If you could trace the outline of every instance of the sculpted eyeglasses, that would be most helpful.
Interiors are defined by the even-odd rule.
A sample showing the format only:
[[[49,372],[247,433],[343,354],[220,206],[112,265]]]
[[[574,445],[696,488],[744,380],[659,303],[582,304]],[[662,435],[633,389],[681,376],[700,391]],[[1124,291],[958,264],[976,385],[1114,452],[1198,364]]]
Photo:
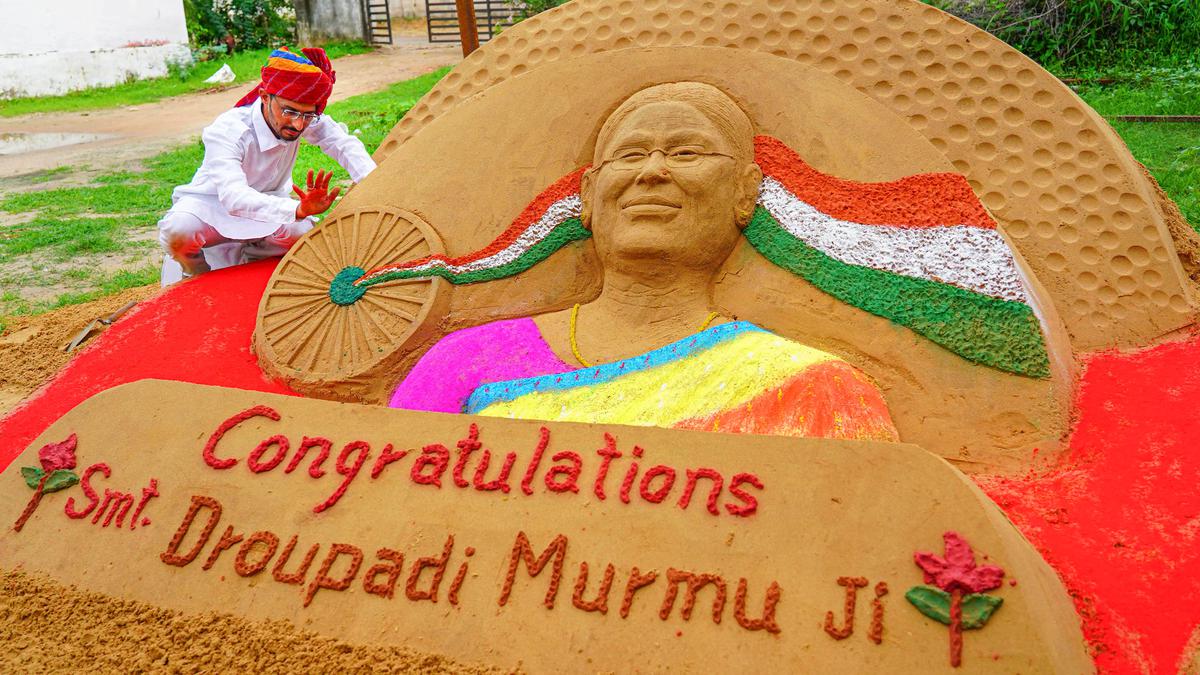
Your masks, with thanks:
[[[692,167],[698,165],[706,158],[716,156],[734,158],[730,154],[715,152],[703,152],[693,148],[675,148],[667,150],[655,148],[647,150],[643,149],[626,149],[619,152],[617,156],[601,162],[598,168],[608,165],[617,170],[632,170],[639,169],[646,164],[654,153],[658,152],[663,154],[665,163],[668,168],[676,169]]]
[[[313,112],[301,112],[279,104],[274,95],[270,98],[279,105],[281,113],[285,118],[293,120],[302,120],[307,123],[311,123],[320,117],[321,113]]]

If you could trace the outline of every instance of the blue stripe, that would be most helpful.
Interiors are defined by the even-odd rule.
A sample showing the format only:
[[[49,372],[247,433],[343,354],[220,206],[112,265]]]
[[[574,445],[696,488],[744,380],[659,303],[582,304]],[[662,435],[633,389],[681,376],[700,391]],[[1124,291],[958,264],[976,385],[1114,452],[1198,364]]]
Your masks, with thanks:
[[[270,54],[269,58],[282,58],[305,65],[315,65],[307,58],[301,55],[279,49],[277,49]]]
[[[748,332],[764,330],[752,324],[744,321],[735,321],[710,328],[697,334],[635,357],[615,362],[563,373],[491,383],[483,385],[475,389],[464,404],[464,413],[475,414],[498,402],[509,402],[534,391],[554,391],[603,384],[622,376],[645,370],[687,357]]]

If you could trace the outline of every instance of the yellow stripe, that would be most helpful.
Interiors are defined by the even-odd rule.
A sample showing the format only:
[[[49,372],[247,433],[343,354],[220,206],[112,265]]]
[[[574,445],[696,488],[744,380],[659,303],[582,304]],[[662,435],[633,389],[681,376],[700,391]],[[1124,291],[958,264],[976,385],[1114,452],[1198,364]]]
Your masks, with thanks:
[[[720,344],[701,354],[645,371],[637,372],[598,386],[529,394],[510,402],[498,402],[478,413],[486,416],[668,427],[679,421],[726,410],[750,400],[762,392],[778,386],[797,373],[813,365],[837,359],[832,355],[768,333],[755,331]]]

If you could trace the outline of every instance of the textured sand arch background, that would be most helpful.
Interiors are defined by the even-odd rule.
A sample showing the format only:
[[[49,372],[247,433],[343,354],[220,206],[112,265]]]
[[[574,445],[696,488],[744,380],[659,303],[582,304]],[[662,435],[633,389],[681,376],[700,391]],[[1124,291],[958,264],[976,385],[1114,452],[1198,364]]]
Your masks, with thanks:
[[[331,223],[372,208],[402,209],[421,216],[437,233],[451,257],[486,247],[543,187],[591,160],[595,134],[612,109],[631,92],[662,81],[697,80],[712,83],[732,95],[758,125],[757,131],[778,137],[821,170],[858,181],[881,181],[924,172],[952,170],[944,156],[893,112],[829,75],[775,56],[745,50],[695,47],[630,50],[594,54],[543,68],[525,77],[501,83],[435,120],[389,158],[341,204]],[[1024,468],[1034,446],[1051,456],[1064,429],[1071,381],[1063,366],[1056,381],[1020,377],[968,362],[913,332],[844,303],[770,264],[747,243],[727,261],[715,297],[724,312],[842,355],[863,368],[883,385],[904,439],[961,462],[968,469]],[[347,370],[341,382],[285,378],[294,387],[312,395],[383,403],[410,363],[444,332],[496,319],[542,313],[592,298],[598,291],[599,265],[589,244],[571,246],[514,278],[447,288],[448,306],[435,335],[415,335],[370,368]],[[1062,365],[1070,356],[1060,329],[1051,328],[1052,350]],[[271,287],[288,289],[277,282],[297,253],[291,253],[276,271]],[[521,125],[489,125],[497,114],[521,120]],[[342,355],[330,348],[326,357],[334,365]],[[530,133],[540,133],[545,142],[530,143]]]
[[[1143,344],[1195,320],[1191,275],[1199,240],[1108,125],[1059,81],[1011,47],[960,20],[914,0],[756,0],[752,2],[679,0],[577,0],[515,26],[467,59],[414,107],[381,145],[376,159],[385,158],[422,128],[460,102],[508,78],[589,53],[652,46],[719,46],[767,52],[828,72],[902,115],[963,173],[1015,243],[1053,298],[1076,351]]]

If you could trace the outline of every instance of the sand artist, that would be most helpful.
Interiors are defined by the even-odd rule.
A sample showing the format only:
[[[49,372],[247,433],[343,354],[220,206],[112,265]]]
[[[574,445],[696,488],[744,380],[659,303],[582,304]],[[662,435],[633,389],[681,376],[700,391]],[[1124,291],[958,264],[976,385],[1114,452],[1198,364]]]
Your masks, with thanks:
[[[399,385],[390,401],[393,407],[521,418],[616,423],[718,431],[829,438],[894,440],[898,437],[881,392],[862,372],[839,358],[713,311],[712,289],[718,270],[734,249],[752,217],[763,176],[754,159],[754,132],[748,116],[724,93],[708,84],[684,82],[651,86],[626,99],[604,123],[596,143],[594,164],[581,175],[581,225],[592,232],[605,274],[598,298],[570,309],[529,318],[500,321],[451,333],[434,346]]]
[[[293,185],[291,180],[301,137],[316,145],[345,168],[355,182],[363,180],[376,166],[361,141],[323,112],[337,77],[323,48],[305,48],[300,56],[284,48],[273,51],[262,71],[262,82],[202,131],[205,159],[190,183],[174,189],[172,207],[159,223],[160,241],[165,250],[163,283],[248,261],[282,255],[315,224],[311,217],[327,211],[341,188],[327,189],[332,172],[309,172],[305,190]],[[293,190],[299,197],[299,203],[289,197]]]

